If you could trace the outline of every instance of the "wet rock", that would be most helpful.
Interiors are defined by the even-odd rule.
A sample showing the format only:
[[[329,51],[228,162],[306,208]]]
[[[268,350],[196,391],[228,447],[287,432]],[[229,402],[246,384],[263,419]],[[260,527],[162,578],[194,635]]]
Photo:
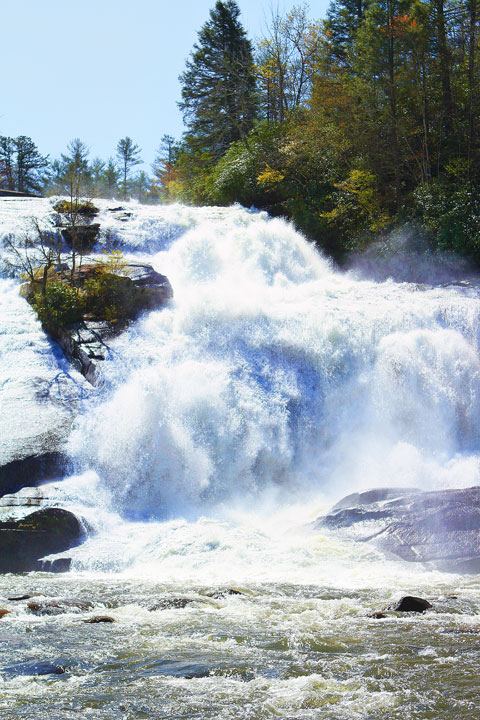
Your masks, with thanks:
[[[71,558],[56,558],[58,559],[43,561],[42,566],[42,571],[54,573],[62,573],[70,571],[72,561]]]
[[[58,508],[46,508],[30,514],[20,520],[0,522],[0,573],[14,573],[34,571],[39,571],[43,569],[41,560],[44,556],[64,551],[78,544],[83,540],[84,533],[81,523],[71,512]]]
[[[68,665],[66,661],[62,660],[56,660],[52,662],[44,661],[20,662],[3,669],[1,671],[11,677],[18,676],[31,676],[60,675],[65,674],[68,669]]]
[[[76,610],[83,611],[87,611],[93,608],[93,602],[76,599],[58,599],[49,601],[27,602],[27,608],[35,614],[42,615],[58,615]]]
[[[10,601],[22,601],[30,599],[33,597],[35,597],[35,595],[29,594],[24,594],[24,595],[12,597],[10,597],[6,598]]]
[[[349,496],[338,503],[327,515],[316,522],[315,527],[334,530],[350,538],[364,542],[371,542],[389,555],[394,555],[408,561],[427,563],[439,570],[480,573],[480,486],[466,489],[424,492],[414,489],[383,488]]]
[[[96,616],[86,619],[83,620],[84,623],[91,624],[108,623],[112,623],[116,622],[112,617],[108,616]]]
[[[407,612],[422,613],[434,607],[425,599],[413,596],[404,596],[396,603],[390,606],[389,609],[396,612]]]
[[[7,615],[11,613],[12,612],[6,609],[0,609],[0,619]]]
[[[85,225],[67,226],[61,230],[62,236],[69,247],[82,254],[86,254],[92,250],[97,240],[100,229],[100,225],[97,223],[91,223],[93,224]]]
[[[206,596],[213,599],[221,599],[228,596],[237,596],[246,594],[236,589],[230,588],[229,589],[223,590],[217,592],[211,593],[206,593]]]
[[[62,453],[57,451],[49,452],[47,451],[25,456],[20,459],[16,459],[6,463],[0,467],[0,495],[12,494],[25,487],[34,487],[49,481],[65,472],[68,464],[67,457]]]
[[[383,619],[387,618],[387,616],[384,612],[378,611],[377,611],[368,615],[367,617],[373,619]]]
[[[176,609],[182,609],[194,602],[202,602],[197,599],[189,598],[167,598],[161,600],[153,605],[154,606],[148,607],[149,611],[153,611],[169,609],[175,608]]]

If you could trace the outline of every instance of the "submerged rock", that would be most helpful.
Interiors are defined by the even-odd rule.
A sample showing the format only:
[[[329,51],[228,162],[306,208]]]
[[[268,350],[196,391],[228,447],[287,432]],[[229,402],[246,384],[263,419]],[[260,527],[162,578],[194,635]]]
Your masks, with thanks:
[[[348,496],[334,506],[330,512],[314,524],[317,529],[328,528],[358,541],[371,542],[385,552],[409,561],[427,563],[443,571],[480,573],[480,487],[473,488],[423,492],[413,488],[384,488]]]
[[[86,611],[93,608],[93,602],[76,599],[56,599],[56,600],[33,602],[27,603],[27,608],[33,613],[41,615],[55,615],[65,613],[74,610]]]
[[[167,598],[159,601],[152,606],[148,608],[150,612],[151,611],[155,611],[169,609],[173,608],[178,609],[183,609],[188,605],[194,602],[201,602],[201,600],[194,598]]]
[[[31,676],[60,675],[67,673],[68,666],[67,662],[63,660],[56,660],[52,662],[48,661],[36,661],[20,662],[6,668],[2,668],[2,672],[9,676]]]
[[[114,623],[116,622],[112,617],[108,616],[96,616],[83,620],[84,623],[89,624],[110,623]]]
[[[0,573],[14,573],[44,570],[41,560],[44,556],[64,551],[80,543],[84,535],[84,531],[80,522],[73,513],[59,508],[46,508],[31,514],[20,520],[0,522]]]

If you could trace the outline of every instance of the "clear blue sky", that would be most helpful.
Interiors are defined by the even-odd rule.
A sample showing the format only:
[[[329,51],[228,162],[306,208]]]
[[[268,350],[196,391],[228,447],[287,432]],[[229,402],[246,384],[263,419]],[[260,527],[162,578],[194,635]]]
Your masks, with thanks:
[[[141,146],[143,159],[149,166],[164,133],[180,137],[183,129],[182,119],[176,105],[180,97],[179,76],[200,30],[216,0],[83,0],[79,3],[60,0],[16,0],[2,3],[2,64],[0,102],[0,135],[32,137],[42,153],[57,157],[72,138],[79,137],[89,146],[92,156],[98,155],[103,158],[113,155],[119,138],[129,135]],[[242,12],[241,19],[251,39],[261,36],[268,23],[272,6],[283,12],[300,3],[293,0],[237,0]],[[329,0],[311,0],[310,13],[312,20],[324,17]]]

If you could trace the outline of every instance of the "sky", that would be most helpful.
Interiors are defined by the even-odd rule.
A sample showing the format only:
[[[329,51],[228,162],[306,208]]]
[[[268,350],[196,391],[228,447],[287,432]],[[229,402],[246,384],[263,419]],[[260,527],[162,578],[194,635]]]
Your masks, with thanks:
[[[58,157],[72,138],[79,137],[90,149],[91,157],[99,156],[105,159],[114,155],[118,140],[128,135],[140,145],[147,172],[164,133],[180,139],[183,129],[182,118],[176,104],[180,98],[179,76],[183,70],[200,28],[208,19],[216,0],[83,0],[79,3],[60,0],[18,0],[2,3],[2,71],[0,83],[0,135],[31,137],[43,154]],[[252,41],[265,33],[273,6],[283,13],[299,2],[294,0],[237,0],[241,13],[241,21]],[[311,0],[310,15],[314,20],[325,16],[328,0]]]

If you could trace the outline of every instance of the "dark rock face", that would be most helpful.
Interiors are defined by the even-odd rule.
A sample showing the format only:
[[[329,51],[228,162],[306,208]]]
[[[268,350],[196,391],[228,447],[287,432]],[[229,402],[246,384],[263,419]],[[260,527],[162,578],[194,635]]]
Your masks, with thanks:
[[[336,530],[356,540],[373,542],[382,550],[408,561],[428,563],[441,570],[460,572],[480,572],[480,486],[466,489],[423,492],[416,489],[381,489],[353,495],[343,499],[325,517],[318,520],[315,527]]]
[[[42,483],[51,480],[61,474],[65,471],[68,463],[66,456],[60,452],[46,452],[32,455],[20,459],[14,460],[0,467],[0,495],[11,494],[25,487],[35,487]]]
[[[100,229],[100,226],[97,222],[89,225],[67,226],[61,230],[62,236],[69,247],[82,254],[86,254],[92,250],[97,240]]]
[[[396,603],[388,608],[396,612],[408,612],[423,613],[432,608],[433,606],[425,599],[413,596],[404,596]]]
[[[34,571],[39,571],[43,569],[41,558],[47,555],[64,551],[80,543],[84,532],[79,520],[70,512],[57,508],[46,508],[31,514],[20,520],[0,523],[0,573],[14,573]]]

